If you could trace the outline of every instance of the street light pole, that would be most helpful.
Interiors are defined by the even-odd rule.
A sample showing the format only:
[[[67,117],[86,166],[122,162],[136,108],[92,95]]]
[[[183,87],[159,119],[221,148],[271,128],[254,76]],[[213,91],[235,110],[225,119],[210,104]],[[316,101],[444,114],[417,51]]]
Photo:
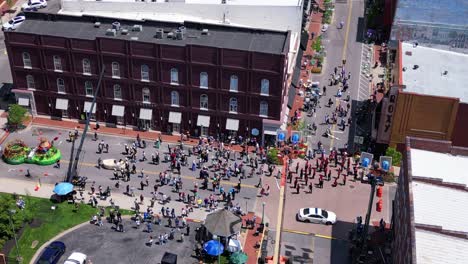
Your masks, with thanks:
[[[264,214],[265,204],[267,203],[263,202],[262,203],[262,215],[261,224],[264,224]]]
[[[9,220],[11,228],[12,229],[15,242],[16,250],[16,260],[19,262],[21,262],[21,257],[19,251],[18,243],[16,234],[13,223],[12,219],[12,215],[16,213],[16,210],[12,209],[8,211],[9,215]]]

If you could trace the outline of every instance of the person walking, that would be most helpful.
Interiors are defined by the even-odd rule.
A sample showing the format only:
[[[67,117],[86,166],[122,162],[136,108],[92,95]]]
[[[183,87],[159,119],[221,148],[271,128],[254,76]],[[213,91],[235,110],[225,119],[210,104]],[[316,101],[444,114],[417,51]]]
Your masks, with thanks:
[[[308,185],[310,195],[311,194],[313,193],[313,185],[311,181]]]

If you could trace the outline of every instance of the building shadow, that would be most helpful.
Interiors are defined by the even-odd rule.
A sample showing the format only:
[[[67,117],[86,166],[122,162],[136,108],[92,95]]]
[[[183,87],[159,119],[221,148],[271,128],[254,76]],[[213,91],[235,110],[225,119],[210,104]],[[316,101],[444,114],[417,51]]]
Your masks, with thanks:
[[[329,264],[346,264],[351,263],[349,256],[349,248],[350,244],[349,239],[349,234],[354,227],[354,223],[343,221],[338,220],[336,224],[333,225],[332,230],[332,235],[330,235],[334,238],[329,241],[330,245],[330,255]]]
[[[360,43],[364,43],[365,41],[365,22],[364,17],[359,17],[358,19],[356,35],[356,42]]]

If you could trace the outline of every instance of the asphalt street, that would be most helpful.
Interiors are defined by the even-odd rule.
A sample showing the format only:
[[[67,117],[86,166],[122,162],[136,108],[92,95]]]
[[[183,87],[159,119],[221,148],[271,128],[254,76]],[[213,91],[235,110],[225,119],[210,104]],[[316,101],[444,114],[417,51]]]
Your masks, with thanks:
[[[90,185],[89,183],[94,181],[96,187],[102,185],[104,189],[109,186],[112,192],[116,192],[123,193],[127,184],[134,187],[136,196],[142,194],[146,197],[151,197],[151,193],[158,177],[159,172],[165,171],[169,169],[169,163],[161,162],[158,166],[151,163],[151,154],[159,151],[162,158],[167,149],[167,143],[163,143],[160,149],[153,148],[153,142],[147,142],[146,149],[139,149],[137,159],[141,159],[143,150],[146,152],[147,161],[136,161],[137,173],[132,175],[130,182],[124,182],[120,181],[120,188],[116,189],[112,170],[100,169],[97,166],[98,157],[104,159],[126,159],[122,153],[124,150],[124,144],[132,144],[134,140],[130,139],[113,136],[100,136],[97,142],[92,140],[92,133],[85,140],[79,167],[79,175],[88,177],[88,191]],[[0,177],[5,177],[25,179],[25,171],[29,168],[32,176],[31,180],[36,182],[41,180],[41,183],[54,183],[63,181],[66,175],[71,149],[71,143],[66,140],[68,137],[68,131],[38,127],[31,127],[18,133],[10,135],[5,141],[5,143],[14,139],[21,139],[29,146],[36,146],[39,142],[39,138],[45,137],[51,140],[56,139],[55,144],[60,150],[62,154],[61,168],[57,169],[52,166],[41,166],[29,164],[15,165],[9,165],[2,161],[0,163],[0,170],[9,172],[6,174],[2,174]],[[243,179],[241,191],[236,197],[234,204],[238,203],[242,206],[242,210],[252,211],[255,205],[258,189],[254,186],[259,182],[257,174],[252,178]],[[193,188],[196,181],[201,187],[201,180],[197,179],[199,174],[199,168],[194,172],[187,166],[182,166],[181,171],[181,175],[183,186],[181,191],[190,192]],[[174,200],[178,198],[178,194],[173,191],[171,186],[166,185],[159,188],[158,192],[162,192],[170,197]],[[109,153],[97,154],[97,146],[102,138],[109,146]],[[238,180],[236,177],[232,177],[230,181],[222,181],[222,185],[226,191],[237,185]],[[199,193],[203,199],[212,193],[211,184],[209,184],[207,190],[200,190]],[[149,186],[140,191],[140,182],[145,180],[147,174],[149,178]],[[144,169],[145,178],[140,177],[140,169]],[[191,165],[192,161],[195,157],[193,156],[188,158],[188,164]],[[231,161],[231,164],[236,162],[240,165],[241,160]],[[247,173],[250,171],[250,167],[246,169]],[[178,176],[175,170],[173,176]],[[214,174],[210,171],[210,177]],[[219,194],[218,190],[215,194]]]
[[[312,142],[315,147],[318,141],[321,141],[327,154],[332,147],[342,148],[348,142],[349,130],[348,125],[343,132],[336,126],[331,126],[333,138],[323,137],[328,125],[324,124],[325,117],[327,114],[331,115],[337,104],[341,99],[335,96],[339,86],[328,86],[331,72],[332,74],[335,67],[341,67],[343,58],[346,59],[345,69],[346,75],[351,72],[351,77],[348,90],[350,93],[351,100],[366,99],[369,95],[369,91],[359,88],[366,85],[361,82],[361,62],[363,51],[363,44],[360,40],[361,29],[359,28],[364,8],[364,1],[360,0],[357,1],[350,1],[347,3],[336,3],[333,23],[326,32],[322,34],[322,44],[325,48],[326,52],[326,59],[323,71],[320,75],[315,74],[310,76],[313,82],[320,82],[320,91],[325,84],[327,87],[326,95],[320,99],[320,107],[312,118],[305,115],[305,121],[310,124],[315,123],[318,127],[316,134],[312,136]],[[325,106],[330,97],[335,104],[330,108]],[[345,27],[339,29],[338,26],[341,21],[345,22]],[[346,25],[348,18],[350,14],[349,25]],[[346,101],[341,103],[346,106]],[[342,97],[346,97],[345,93]],[[347,7],[352,5],[352,8]]]

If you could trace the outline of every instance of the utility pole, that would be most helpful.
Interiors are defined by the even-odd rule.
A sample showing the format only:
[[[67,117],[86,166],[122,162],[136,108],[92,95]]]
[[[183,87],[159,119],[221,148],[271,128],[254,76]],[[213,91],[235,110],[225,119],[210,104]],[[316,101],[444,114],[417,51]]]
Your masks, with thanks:
[[[73,178],[78,176],[77,173],[79,160],[82,149],[87,132],[89,128],[90,118],[96,103],[97,96],[99,92],[104,74],[105,70],[105,66],[103,63],[102,67],[101,72],[99,76],[98,82],[89,111],[86,112],[86,122],[78,148],[70,171],[67,176],[67,182],[71,182]]]

